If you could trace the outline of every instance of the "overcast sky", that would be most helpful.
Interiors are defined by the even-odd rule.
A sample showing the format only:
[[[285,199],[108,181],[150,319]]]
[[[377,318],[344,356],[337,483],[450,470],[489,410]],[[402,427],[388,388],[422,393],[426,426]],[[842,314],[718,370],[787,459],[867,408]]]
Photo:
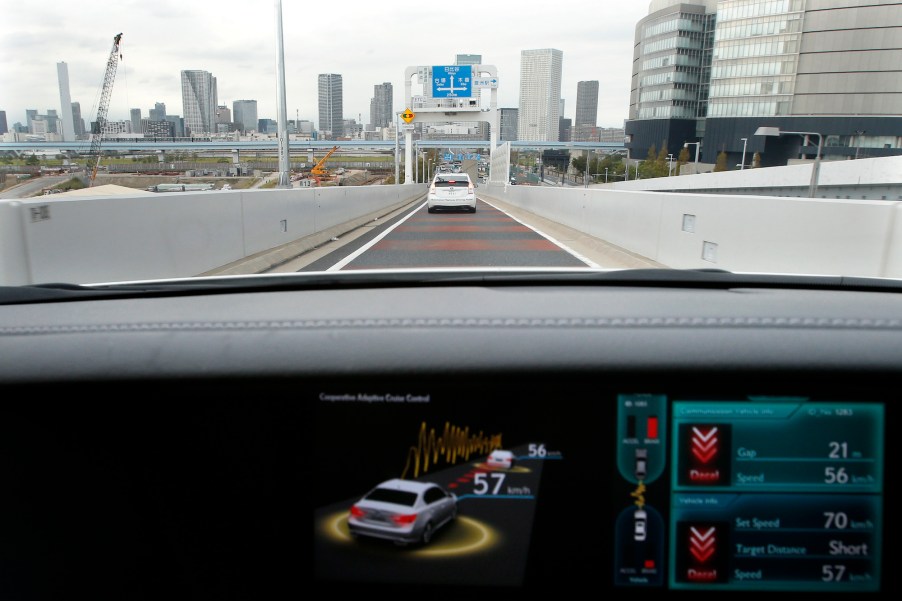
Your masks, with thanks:
[[[499,107],[518,107],[520,50],[556,47],[563,52],[562,96],[565,100],[564,117],[574,118],[577,81],[599,80],[598,125],[620,128],[628,115],[635,24],[649,12],[647,0],[581,0],[557,3],[546,0],[456,0],[379,2],[358,0],[328,1],[282,0],[287,117],[317,121],[317,74],[334,72],[343,75],[344,117],[369,121],[369,105],[375,83],[390,82],[394,85],[394,110],[405,109],[404,70],[409,66],[452,65],[457,54],[482,54],[482,63],[496,66],[499,74]],[[67,62],[72,100],[79,102],[86,123],[95,117],[107,61],[115,34],[122,33],[121,56],[109,107],[108,120],[128,119],[130,108],[140,108],[145,118],[155,102],[165,102],[168,114],[183,115],[179,72],[190,69],[210,71],[217,79],[219,103],[232,109],[232,100],[257,99],[259,118],[276,118],[278,110],[276,0],[96,0],[28,2],[24,0],[0,0],[0,110],[6,110],[8,124],[25,123],[25,109],[36,109],[40,115],[61,107],[56,63]]]

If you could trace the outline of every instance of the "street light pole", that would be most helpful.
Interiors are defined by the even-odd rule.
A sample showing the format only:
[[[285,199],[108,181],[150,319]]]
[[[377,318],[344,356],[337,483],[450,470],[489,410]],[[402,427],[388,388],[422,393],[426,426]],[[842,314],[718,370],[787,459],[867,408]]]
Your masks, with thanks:
[[[755,135],[770,136],[780,136],[786,134],[790,134],[804,136],[809,136],[813,135],[818,136],[818,144],[816,156],[812,169],[809,190],[809,197],[814,198],[816,194],[823,143],[823,135],[817,132],[782,131],[777,127],[771,127],[763,126],[756,129]]]
[[[814,199],[816,192],[819,175],[819,172],[823,142],[823,136],[817,132],[818,140],[818,146],[815,161],[812,170],[811,180],[809,188],[809,197]]]
[[[399,185],[400,169],[399,140],[400,122],[400,118],[401,112],[396,112],[396,120],[395,127],[396,131],[395,140],[395,176],[394,183]]]
[[[700,142],[684,142],[684,148],[688,148],[691,144],[696,146],[695,157],[695,173],[698,174],[698,164],[699,158]]]
[[[746,157],[746,152],[747,142],[748,138],[740,138],[743,142],[743,149],[741,165],[741,170],[744,170]]]

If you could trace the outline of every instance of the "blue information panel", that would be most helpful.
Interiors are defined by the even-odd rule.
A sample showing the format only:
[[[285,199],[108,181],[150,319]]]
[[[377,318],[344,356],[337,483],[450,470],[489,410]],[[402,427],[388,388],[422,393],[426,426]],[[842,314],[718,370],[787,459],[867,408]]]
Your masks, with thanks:
[[[473,160],[481,160],[481,153],[454,153],[448,152],[443,154],[443,159],[448,162],[454,161]]]
[[[450,66],[432,66],[432,98],[468,98],[472,96],[472,67],[469,65],[454,65]]]
[[[618,397],[617,466],[621,479],[632,486],[615,521],[616,566],[615,583],[620,586],[723,591],[840,591],[873,592],[880,590],[884,498],[884,404],[877,402],[832,400],[825,403],[792,397],[751,397],[746,400],[675,400],[658,394],[625,394]]]

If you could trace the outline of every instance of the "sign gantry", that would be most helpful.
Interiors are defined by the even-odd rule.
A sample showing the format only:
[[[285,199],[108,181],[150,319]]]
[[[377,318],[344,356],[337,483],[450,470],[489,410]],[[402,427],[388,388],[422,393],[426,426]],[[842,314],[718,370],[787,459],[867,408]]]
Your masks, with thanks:
[[[398,114],[407,125],[397,127],[405,137],[405,183],[413,183],[412,171],[413,135],[414,124],[468,122],[487,122],[490,126],[490,151],[497,146],[500,127],[500,115],[497,105],[498,77],[497,68],[493,65],[434,65],[408,67],[405,72],[405,110]],[[412,82],[414,78],[422,91],[421,95],[412,95]],[[483,105],[483,93],[486,89],[490,91],[488,107]]]

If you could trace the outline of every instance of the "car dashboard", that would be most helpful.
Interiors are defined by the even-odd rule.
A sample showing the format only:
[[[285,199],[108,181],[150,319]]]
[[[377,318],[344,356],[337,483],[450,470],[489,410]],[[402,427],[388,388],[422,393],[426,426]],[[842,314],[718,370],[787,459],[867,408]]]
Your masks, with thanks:
[[[894,596],[900,591],[890,558],[899,523],[894,514],[896,460],[890,443],[900,416],[895,400],[902,371],[902,298],[896,283],[861,279],[694,273],[449,272],[420,277],[364,274],[210,279],[200,282],[40,289],[0,306],[0,422],[5,483],[0,598],[57,598],[88,590],[94,598],[157,598],[174,590],[210,600],[300,593],[311,586],[336,593],[421,592],[444,598],[483,593],[500,599],[588,586],[602,594],[692,597],[790,592],[803,596]],[[365,492],[392,478],[438,484],[457,503],[451,520],[419,542],[355,536],[348,528],[349,511]],[[427,518],[419,509],[394,514],[386,509],[368,516],[386,528]],[[488,461],[500,449],[506,461]]]

